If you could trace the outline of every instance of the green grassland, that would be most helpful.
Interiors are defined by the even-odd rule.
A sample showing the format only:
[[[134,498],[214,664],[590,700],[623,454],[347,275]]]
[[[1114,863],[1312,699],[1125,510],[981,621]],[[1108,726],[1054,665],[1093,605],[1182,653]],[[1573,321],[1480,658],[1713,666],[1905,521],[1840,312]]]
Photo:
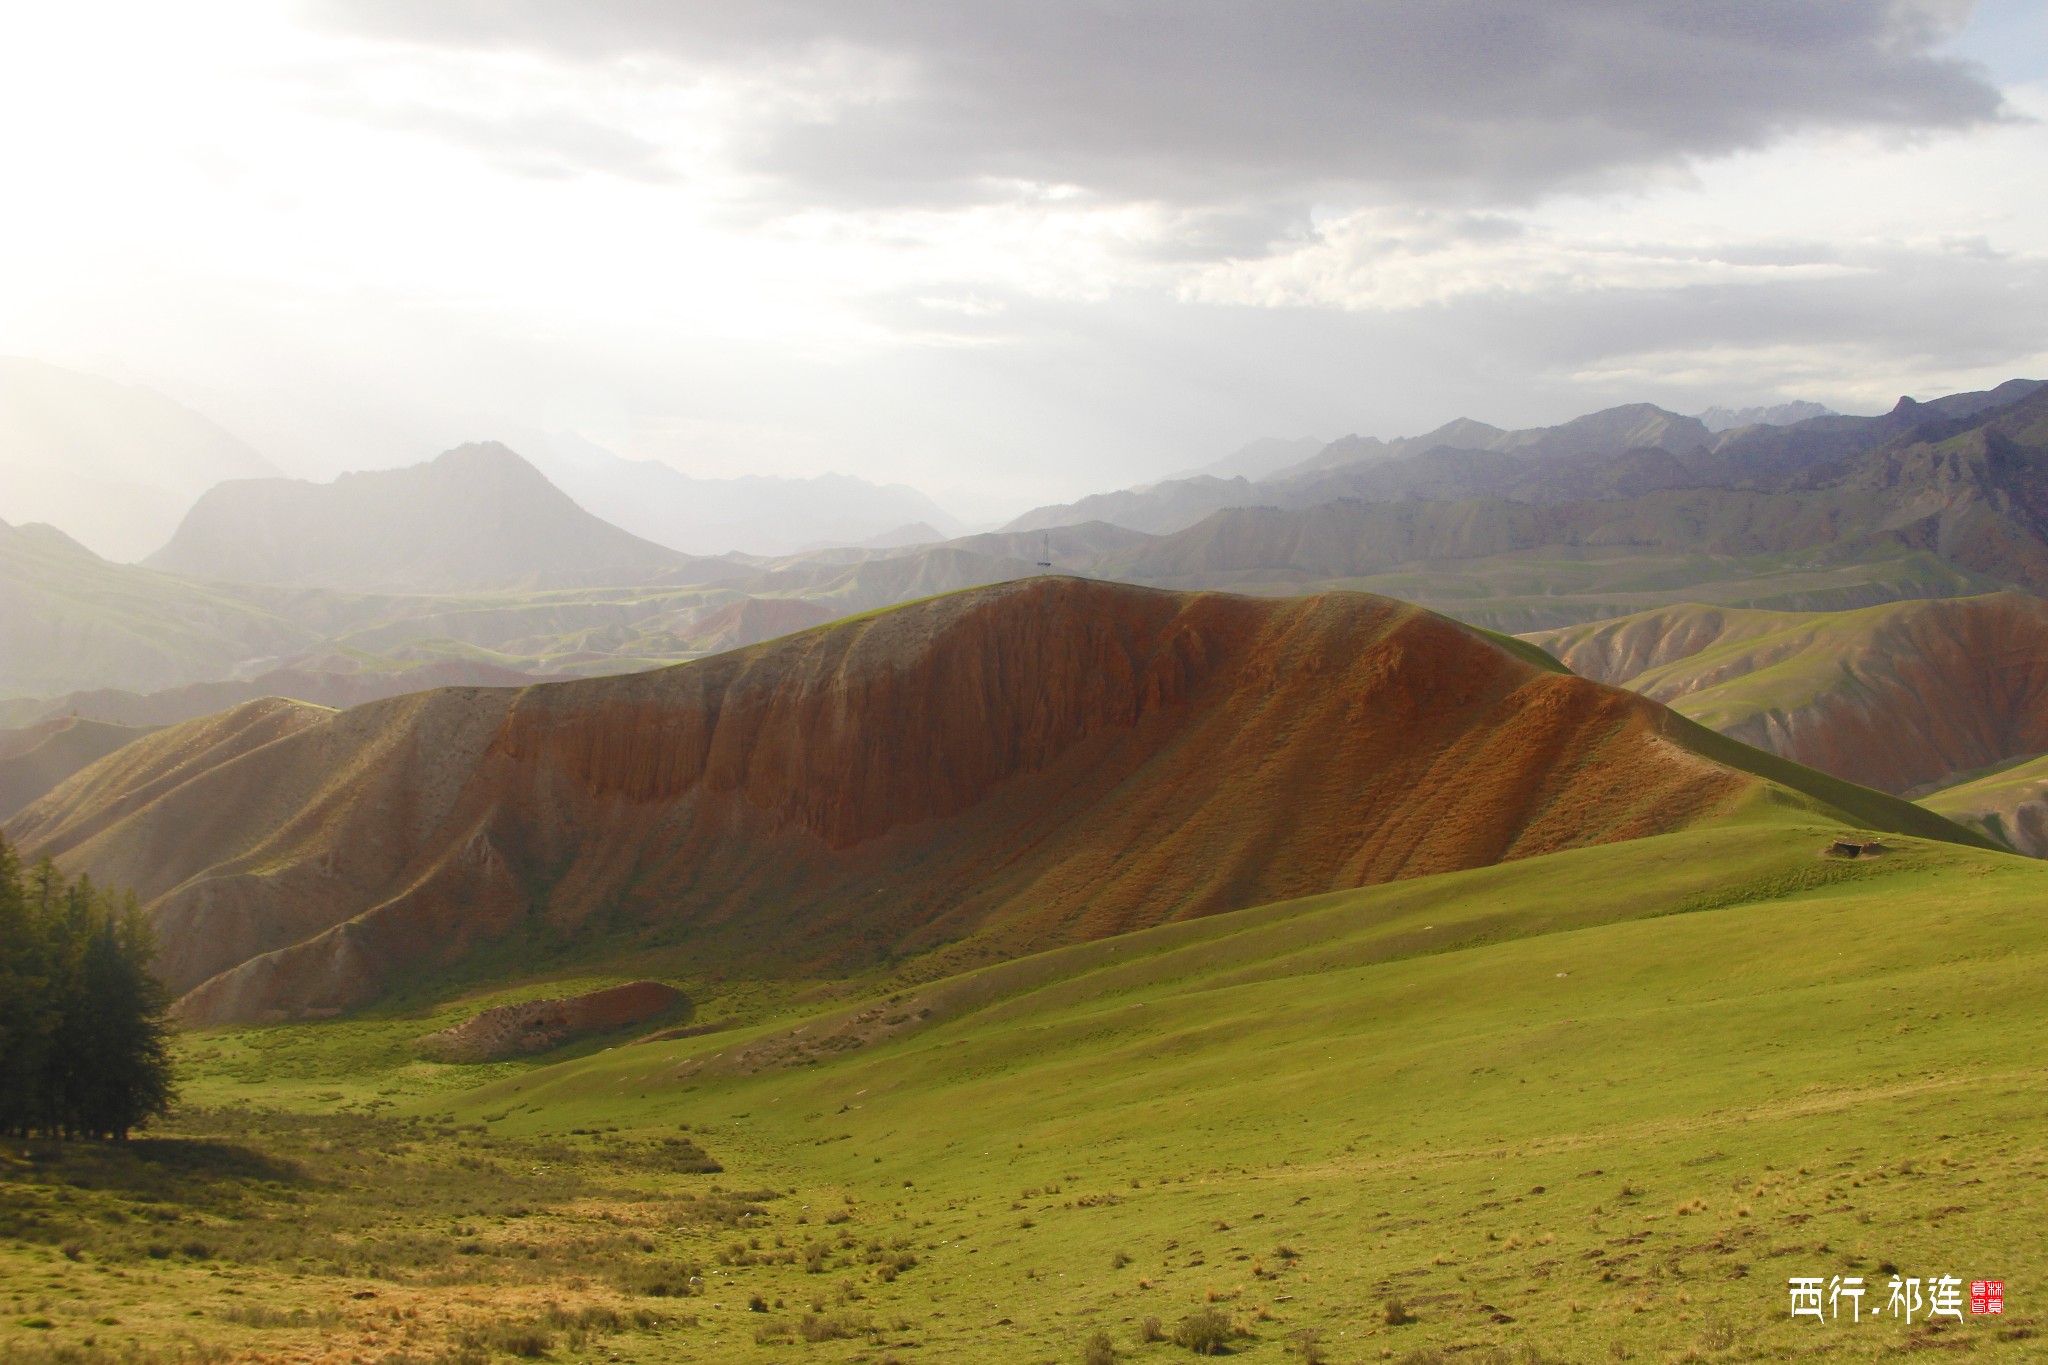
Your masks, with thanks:
[[[2048,999],[2048,866],[2001,853],[1900,836],[1874,861],[1826,856],[1841,826],[1760,801],[1738,819],[1686,832],[1215,916],[933,980],[912,965],[886,980],[796,985],[689,979],[686,960],[634,963],[351,1019],[187,1036],[188,1108],[162,1137],[117,1151],[10,1153],[0,1186],[0,1355],[23,1359],[585,1360],[1075,1361],[1099,1331],[1125,1361],[1186,1358],[1186,1348],[1142,1337],[1213,1311],[1245,1360],[1868,1361],[1940,1347],[1975,1361],[2038,1359],[2048,1267]],[[459,1068],[415,1060],[404,1041],[482,1004],[652,973],[683,983],[718,1033],[640,1044],[610,1038],[537,1061]],[[1878,1308],[1893,1272],[2006,1281],[2006,1314],[1938,1326],[1789,1320],[1788,1277],[1862,1275]]]

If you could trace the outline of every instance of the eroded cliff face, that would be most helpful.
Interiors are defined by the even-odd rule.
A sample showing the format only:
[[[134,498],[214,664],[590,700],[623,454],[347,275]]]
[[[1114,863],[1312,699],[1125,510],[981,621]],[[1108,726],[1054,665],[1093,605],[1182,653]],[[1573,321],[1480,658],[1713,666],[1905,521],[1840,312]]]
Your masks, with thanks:
[[[1681,607],[1529,636],[1578,672],[1644,693],[1730,736],[1819,770],[1886,791],[1906,793],[2015,758],[2048,751],[2048,602],[2012,592],[1973,598],[1907,602],[1843,613],[1789,613]]]
[[[1689,752],[1670,713],[1641,697],[1533,667],[1470,629],[1397,602],[1350,593],[1298,600],[1186,595],[1051,576],[961,593],[662,671],[512,689],[448,689],[290,721],[201,762],[183,725],[129,748],[120,776],[89,771],[15,821],[12,837],[71,866],[139,886],[163,931],[186,1018],[212,1023],[345,1008],[374,998],[396,975],[431,969],[536,919],[568,933],[594,921],[687,939],[706,960],[838,968],[951,943],[963,959],[1033,950],[1182,917],[1673,829],[1727,805],[1756,780]]]

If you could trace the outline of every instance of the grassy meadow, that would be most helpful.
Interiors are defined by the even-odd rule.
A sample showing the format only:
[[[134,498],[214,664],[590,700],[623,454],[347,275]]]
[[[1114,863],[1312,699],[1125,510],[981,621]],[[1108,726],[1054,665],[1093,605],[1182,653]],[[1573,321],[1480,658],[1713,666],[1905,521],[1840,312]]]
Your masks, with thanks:
[[[1982,1362],[2041,1358],[2048,1171],[2048,866],[2009,855],[1900,837],[1874,861],[1826,857],[1838,829],[1807,813],[1759,805],[1731,824],[1190,921],[952,976],[787,984],[691,979],[686,961],[628,962],[343,1020],[186,1035],[186,1107],[156,1134],[123,1148],[6,1149],[0,1181],[0,1358],[15,1360],[1102,1362],[1187,1359],[1194,1344],[1253,1361],[1875,1361],[1931,1349]],[[479,1007],[652,974],[676,981],[718,1031],[648,1043],[605,1038],[538,1060],[465,1067],[419,1061],[408,1040]],[[2005,1313],[1935,1324],[1872,1318],[1893,1275],[2004,1280]],[[1863,1322],[1791,1320],[1788,1278],[1863,1276]]]

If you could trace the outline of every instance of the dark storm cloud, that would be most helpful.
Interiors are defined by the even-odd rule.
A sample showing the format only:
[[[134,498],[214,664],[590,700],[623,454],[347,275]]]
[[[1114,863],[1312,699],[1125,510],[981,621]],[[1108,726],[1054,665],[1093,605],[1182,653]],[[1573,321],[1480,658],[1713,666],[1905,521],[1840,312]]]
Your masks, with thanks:
[[[793,201],[942,204],[999,193],[1001,180],[1078,185],[1105,196],[1203,204],[1358,193],[1459,203],[1514,203],[1560,187],[1614,185],[1685,160],[1759,146],[1793,131],[1818,127],[1949,128],[1998,117],[2001,99],[1979,70],[1936,51],[1967,9],[1947,0],[1198,0],[1035,0],[1007,5],[930,0],[593,0],[571,6],[549,0],[323,0],[328,19],[355,31],[453,49],[513,49],[586,64],[641,56],[818,85],[809,94],[872,74],[885,93],[841,104],[822,117],[770,100],[734,141],[747,168],[774,178]]]

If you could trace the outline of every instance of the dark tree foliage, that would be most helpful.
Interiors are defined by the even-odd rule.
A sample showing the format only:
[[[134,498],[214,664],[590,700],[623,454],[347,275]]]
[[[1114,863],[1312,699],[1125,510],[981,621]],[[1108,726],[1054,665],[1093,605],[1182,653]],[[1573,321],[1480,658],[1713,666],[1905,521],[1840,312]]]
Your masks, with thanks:
[[[84,877],[68,881],[49,861],[25,870],[4,840],[0,840],[0,1135],[121,1139],[167,1109],[175,1094],[168,1048],[170,993],[149,968],[157,952],[154,936],[130,894],[114,895]]]

